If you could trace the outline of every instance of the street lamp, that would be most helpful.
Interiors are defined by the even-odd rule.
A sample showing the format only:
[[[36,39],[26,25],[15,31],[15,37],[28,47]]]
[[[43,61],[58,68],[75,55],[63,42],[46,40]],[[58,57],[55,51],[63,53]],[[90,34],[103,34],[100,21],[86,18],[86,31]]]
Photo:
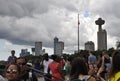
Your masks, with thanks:
[[[78,55],[79,53],[79,23],[80,25],[79,18],[79,13],[78,16]]]

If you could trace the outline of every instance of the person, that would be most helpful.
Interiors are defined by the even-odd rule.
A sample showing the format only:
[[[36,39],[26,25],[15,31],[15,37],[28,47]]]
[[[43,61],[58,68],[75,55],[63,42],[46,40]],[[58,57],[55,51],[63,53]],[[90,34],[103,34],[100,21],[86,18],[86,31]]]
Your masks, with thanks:
[[[7,64],[14,63],[15,63],[17,58],[15,55],[15,50],[11,50],[11,56],[9,56],[7,62],[9,63]]]
[[[88,74],[95,78],[96,80],[97,81],[105,81],[104,77],[100,75],[105,72],[104,71],[104,69],[103,71],[101,67],[101,70],[97,68],[99,67],[97,65],[93,65],[93,69],[89,69]],[[101,73],[101,71],[102,71],[102,72]]]
[[[27,67],[27,60],[23,57],[19,57],[18,59],[17,57],[16,63],[20,66],[21,70],[21,72],[20,77],[21,81],[38,81],[37,77],[36,76],[30,69],[30,67]]]
[[[107,71],[106,70],[106,66],[104,64],[104,66],[99,68],[96,75],[98,77],[104,78],[102,79],[107,80],[106,75]]]
[[[102,63],[100,68],[99,69],[103,68],[102,76],[106,77],[105,78],[105,80],[108,80],[108,77],[111,65],[111,60],[112,60],[108,54],[106,53],[108,52],[103,51],[102,54]],[[105,69],[104,70],[104,68],[105,68]]]
[[[112,57],[112,62],[110,71],[109,76],[109,77],[108,81],[120,81],[120,62],[119,64],[120,60],[120,51],[114,51]]]
[[[65,66],[64,67],[65,73],[64,77],[65,75],[65,80],[69,80],[70,74],[70,68],[71,66],[69,58],[67,58],[69,57],[65,58]]]
[[[16,63],[12,63],[8,65],[7,65],[5,74],[8,81],[20,81],[19,74],[20,76],[20,70],[21,72],[19,65],[15,64]],[[0,79],[0,81],[1,81],[1,80]]]
[[[62,69],[60,65],[60,60],[61,60],[59,56],[55,55],[52,55],[52,57],[53,61],[49,64],[48,68],[48,72],[49,74],[51,70],[52,74],[52,80],[55,81],[63,81],[64,80],[64,76],[62,74]]]
[[[70,81],[96,81],[95,78],[89,75],[88,74],[88,68],[84,58],[80,57],[75,57],[77,58],[74,58],[71,64],[71,68],[70,77]]]
[[[102,66],[106,65],[105,66],[107,67],[105,68],[109,70],[111,66],[111,59],[109,55],[105,52],[103,52],[102,61]]]
[[[5,79],[1,74],[0,77],[0,81],[5,81]]]
[[[97,64],[98,68],[100,68],[102,63],[102,54],[98,54],[97,57]]]
[[[39,71],[40,71],[41,67],[40,63],[38,59],[37,58],[33,64],[34,66],[35,71],[36,69],[37,71],[34,72],[38,75],[36,76],[39,76],[39,72],[36,72]]]
[[[65,64],[66,62],[64,57],[62,55],[60,58],[60,65],[62,70],[62,74],[65,76],[66,75]]]
[[[96,56],[91,53],[91,51],[89,51],[88,61],[89,67],[90,69],[94,68],[92,66],[97,64],[97,60]]]
[[[45,54],[44,59],[42,64],[43,66],[43,70],[45,74],[44,80],[46,81],[50,81],[51,77],[47,75],[48,71],[47,73],[48,70],[48,67],[49,65],[53,60],[49,58],[48,54]],[[51,75],[51,72],[50,73]]]
[[[65,60],[63,56],[61,56],[60,64],[62,69],[64,69],[65,64]]]

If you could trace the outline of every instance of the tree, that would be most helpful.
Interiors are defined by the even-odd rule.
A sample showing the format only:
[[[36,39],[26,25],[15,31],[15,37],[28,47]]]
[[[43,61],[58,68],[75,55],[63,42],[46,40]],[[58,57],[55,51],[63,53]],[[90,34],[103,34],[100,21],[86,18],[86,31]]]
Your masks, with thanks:
[[[110,56],[111,56],[115,49],[112,47],[113,48],[109,48],[107,52]]]
[[[120,47],[120,43],[119,39],[116,43],[116,49],[118,50]]]

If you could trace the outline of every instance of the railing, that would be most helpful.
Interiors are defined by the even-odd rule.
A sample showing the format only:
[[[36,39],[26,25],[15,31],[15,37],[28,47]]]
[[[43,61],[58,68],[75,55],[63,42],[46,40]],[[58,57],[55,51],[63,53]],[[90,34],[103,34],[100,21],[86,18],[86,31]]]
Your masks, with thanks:
[[[47,73],[45,73],[42,71],[32,68],[33,67],[27,67],[30,69],[39,73],[40,75],[41,76],[52,81],[54,81],[52,79],[47,77],[46,74]],[[62,81],[66,81],[65,80],[55,76],[50,75],[52,74],[47,74],[48,75],[57,79]]]

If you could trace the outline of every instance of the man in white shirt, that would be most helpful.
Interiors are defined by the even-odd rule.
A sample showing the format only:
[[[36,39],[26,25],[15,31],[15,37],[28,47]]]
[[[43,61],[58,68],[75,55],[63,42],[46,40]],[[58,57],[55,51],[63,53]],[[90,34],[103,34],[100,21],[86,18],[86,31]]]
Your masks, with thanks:
[[[52,59],[49,58],[48,54],[45,54],[44,60],[43,60],[43,68],[44,68],[44,73],[46,73],[47,74],[48,72],[47,71],[48,71],[48,67],[51,62],[54,61]],[[46,74],[44,79],[45,81],[51,81],[49,79],[52,79],[49,77]],[[48,77],[48,78],[47,77]],[[48,78],[49,78],[49,79]]]

